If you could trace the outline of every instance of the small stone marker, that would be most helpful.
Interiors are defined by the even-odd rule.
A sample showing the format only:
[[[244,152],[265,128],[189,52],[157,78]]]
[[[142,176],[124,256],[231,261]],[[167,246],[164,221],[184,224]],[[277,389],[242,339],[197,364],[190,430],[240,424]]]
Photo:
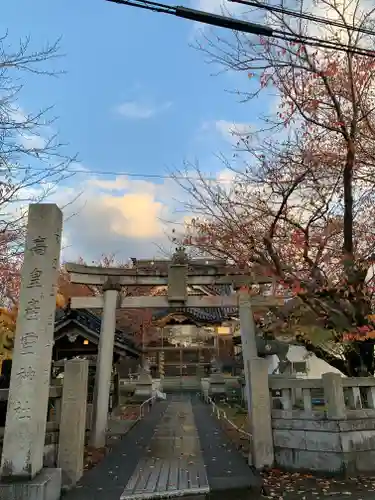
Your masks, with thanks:
[[[83,359],[73,359],[65,363],[65,368],[62,401],[62,407],[59,434],[58,461],[58,465],[62,470],[62,475],[63,485],[70,487],[76,484],[83,474],[83,466],[86,423],[87,399],[88,371],[88,361]]]

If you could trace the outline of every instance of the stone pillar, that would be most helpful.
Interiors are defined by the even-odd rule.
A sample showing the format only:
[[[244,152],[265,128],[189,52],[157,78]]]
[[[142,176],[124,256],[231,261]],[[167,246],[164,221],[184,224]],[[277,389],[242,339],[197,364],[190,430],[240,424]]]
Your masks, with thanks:
[[[86,423],[87,401],[88,373],[88,361],[83,359],[73,359],[65,363],[62,403],[62,409],[59,432],[58,461],[58,465],[62,470],[62,477],[63,485],[69,487],[74,486],[81,477],[83,473],[83,467]]]
[[[245,383],[244,392],[245,399],[247,402],[249,416],[251,413],[251,389],[252,387],[250,377],[250,372],[246,368],[250,359],[257,357],[257,351],[255,333],[255,328],[251,303],[251,298],[248,292],[244,291],[239,291],[239,310],[240,326],[242,351],[244,366]]]
[[[3,481],[17,480],[19,484],[24,480],[32,479],[42,470],[49,393],[50,371],[54,330],[54,321],[56,302],[56,288],[59,266],[62,224],[62,213],[56,204],[31,204],[29,208],[27,233],[21,279],[21,285],[18,316],[17,320],[7,415],[3,446],[1,468],[0,474]]]
[[[98,350],[93,407],[93,416],[91,436],[91,445],[96,448],[100,448],[105,446],[106,432],[108,413],[108,408],[110,391],[113,356],[114,337],[116,326],[116,311],[118,303],[118,299],[121,288],[119,284],[109,279],[103,286],[104,303],[102,316],[100,338]]]
[[[251,399],[250,406],[252,410],[250,414],[250,426],[251,442],[249,460],[250,465],[254,465],[256,469],[262,469],[265,467],[272,467],[274,460],[273,437],[272,431],[271,410],[268,379],[268,361],[260,358],[253,358],[247,362],[248,366],[247,371],[250,371],[251,389],[250,393]]]
[[[239,312],[243,359],[244,363],[245,386],[244,397],[247,401],[248,413],[252,438],[251,443],[249,459],[249,463],[259,469],[273,465],[274,458],[271,419],[271,412],[268,381],[268,361],[258,357],[256,342],[255,328],[251,304],[251,298],[248,292],[239,291]]]
[[[324,392],[324,396],[326,404],[326,413],[328,419],[346,419],[346,408],[343,387],[343,381],[341,375],[337,373],[326,373],[322,375],[322,379]]]

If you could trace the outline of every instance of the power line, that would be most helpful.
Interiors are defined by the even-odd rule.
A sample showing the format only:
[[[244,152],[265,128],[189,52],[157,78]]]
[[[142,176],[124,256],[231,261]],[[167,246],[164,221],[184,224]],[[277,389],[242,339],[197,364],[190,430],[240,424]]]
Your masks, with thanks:
[[[231,2],[255,7],[272,12],[275,12],[287,15],[312,21],[318,23],[350,30],[374,36],[375,34],[374,30],[352,26],[338,21],[325,19],[325,18],[306,13],[299,12],[284,8],[265,4],[258,1],[248,0],[228,0]]]
[[[284,41],[294,42],[316,47],[339,51],[369,57],[375,57],[374,51],[351,46],[332,41],[318,39],[318,38],[305,35],[296,35],[280,30],[273,29],[267,26],[262,25],[240,20],[233,18],[221,16],[198,10],[177,6],[172,6],[148,0],[106,0],[114,3],[136,7],[156,12],[174,15],[178,17],[236,31],[272,38],[280,39]],[[243,4],[246,0],[240,0]]]
[[[354,49],[349,46],[342,45],[332,41],[326,40],[322,40],[318,38],[309,36],[301,35],[295,36],[287,33],[280,30],[274,30],[273,38],[280,39],[286,41],[300,43],[313,47],[324,48],[332,50],[337,50],[342,52],[374,58],[375,56],[375,52],[367,49],[356,48]]]
[[[153,173],[148,174],[144,173],[140,173],[121,171],[85,170],[70,168],[64,169],[64,173],[94,175],[103,175],[125,177],[145,179],[175,180],[202,181],[222,183],[227,183],[231,181],[228,179],[222,179],[214,177],[197,176],[195,177],[191,176],[177,175],[157,174]],[[12,169],[31,172],[44,172],[48,173],[47,169],[35,167],[31,168],[29,167],[13,166]]]
[[[272,32],[272,29],[262,25],[218,15],[194,9],[192,9],[180,6],[172,6],[165,4],[159,3],[149,0],[107,0],[107,1],[114,3],[136,7],[155,12],[174,15],[178,17],[211,25],[265,36],[270,36]]]
[[[160,174],[152,173],[148,174],[123,171],[109,171],[99,170],[66,168],[61,173],[61,170],[52,173],[51,170],[37,167],[32,167],[12,166],[10,170],[15,170],[26,171],[31,173],[36,172],[45,172],[47,175],[50,171],[50,176],[52,176],[56,173],[76,174],[108,176],[127,177],[135,179],[150,179],[183,181],[204,182],[212,182],[218,184],[227,184],[235,181],[236,177],[225,179],[226,178],[211,177],[202,175],[198,176],[166,174]],[[232,172],[241,178],[242,174],[246,180],[246,172],[236,171]],[[289,181],[280,180],[279,184],[288,184]],[[46,184],[48,182],[48,174],[47,176]]]

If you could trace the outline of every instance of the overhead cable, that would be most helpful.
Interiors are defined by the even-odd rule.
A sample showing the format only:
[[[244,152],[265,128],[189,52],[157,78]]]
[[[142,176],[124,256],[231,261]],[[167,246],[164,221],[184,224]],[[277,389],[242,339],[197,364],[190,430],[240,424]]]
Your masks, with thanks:
[[[179,6],[172,6],[147,0],[106,0],[114,3],[131,6],[162,13],[174,15],[178,17],[236,31],[297,43],[302,43],[309,46],[334,50],[369,57],[375,57],[374,51],[357,47],[353,47],[329,40],[322,40],[318,38],[305,35],[299,35],[286,32],[281,30],[273,29],[267,26],[211,13]]]
[[[304,19],[320,24],[323,24],[366,34],[374,36],[375,34],[374,30],[362,27],[358,27],[347,24],[342,22],[324,18],[307,13],[299,12],[281,7],[274,6],[263,3],[259,1],[253,0],[229,0],[230,2],[235,3],[251,6],[261,9],[286,15],[293,17]]]
[[[124,171],[114,171],[83,169],[71,167],[68,166],[64,171],[69,174],[78,174],[92,176],[100,175],[101,176],[113,176],[144,179],[167,180],[201,181],[212,182],[220,184],[225,184],[232,181],[229,179],[205,176],[194,176],[173,174],[139,173]],[[25,167],[18,165],[10,167],[9,172],[18,171],[24,171],[31,175],[37,172],[44,172],[49,173],[48,169],[41,167]],[[54,175],[53,171],[50,175]]]
[[[171,14],[188,20],[195,21],[216,26],[259,35],[268,36],[272,36],[272,29],[262,25],[258,24],[231,18],[181,6],[171,6],[147,0],[107,0],[109,2],[141,8],[166,14]]]

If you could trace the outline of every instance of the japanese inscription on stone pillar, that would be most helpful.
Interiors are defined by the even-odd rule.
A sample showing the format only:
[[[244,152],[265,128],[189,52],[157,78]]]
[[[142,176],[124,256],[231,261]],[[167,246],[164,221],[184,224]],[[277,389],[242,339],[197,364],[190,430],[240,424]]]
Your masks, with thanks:
[[[20,297],[15,339],[8,408],[2,456],[1,477],[34,477],[42,468],[49,389],[50,370],[52,353],[56,291],[60,253],[62,222],[62,213],[55,204],[34,204],[29,207],[28,225],[23,268],[22,268]]]

